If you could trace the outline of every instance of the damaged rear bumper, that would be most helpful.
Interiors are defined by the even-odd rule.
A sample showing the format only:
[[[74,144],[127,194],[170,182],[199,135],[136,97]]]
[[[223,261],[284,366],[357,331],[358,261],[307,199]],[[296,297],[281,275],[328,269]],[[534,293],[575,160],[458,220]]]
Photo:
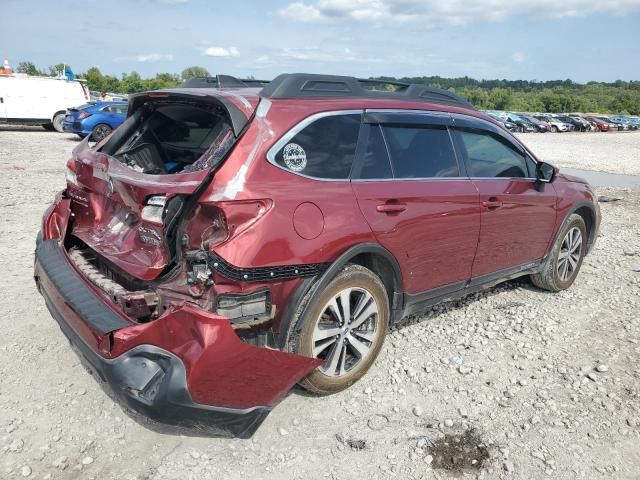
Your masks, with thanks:
[[[271,410],[290,389],[321,362],[314,359],[250,345],[240,340],[226,319],[188,305],[168,309],[159,319],[139,325],[120,312],[75,269],[57,240],[43,240],[40,236],[36,251],[35,280],[49,310],[83,362],[122,404],[158,422],[199,430],[204,434],[248,438],[253,434]]]

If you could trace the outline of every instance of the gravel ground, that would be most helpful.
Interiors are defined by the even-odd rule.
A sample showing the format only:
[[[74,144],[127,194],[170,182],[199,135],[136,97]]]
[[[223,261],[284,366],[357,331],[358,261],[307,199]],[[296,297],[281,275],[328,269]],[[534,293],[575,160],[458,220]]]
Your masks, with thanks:
[[[612,132],[525,134],[516,135],[542,160],[561,167],[567,167],[630,175],[640,175],[640,131],[630,131],[626,132]]]
[[[365,378],[346,392],[320,399],[294,391],[273,412],[251,440],[231,440],[178,435],[166,429],[138,423],[112,402],[82,367],[37,294],[32,279],[33,247],[42,212],[64,183],[63,165],[75,141],[69,136],[32,129],[2,127],[0,133],[0,253],[5,260],[1,285],[0,392],[0,478],[76,479],[283,479],[413,478],[638,479],[640,468],[640,252],[640,191],[603,189],[599,193],[620,201],[602,203],[603,224],[595,251],[586,258],[580,275],[571,290],[556,294],[541,292],[525,281],[511,282],[459,302],[439,306],[391,333],[376,364]],[[620,159],[638,161],[640,134],[568,135],[526,135],[526,143],[552,161],[570,151],[589,162],[570,166],[621,172]]]

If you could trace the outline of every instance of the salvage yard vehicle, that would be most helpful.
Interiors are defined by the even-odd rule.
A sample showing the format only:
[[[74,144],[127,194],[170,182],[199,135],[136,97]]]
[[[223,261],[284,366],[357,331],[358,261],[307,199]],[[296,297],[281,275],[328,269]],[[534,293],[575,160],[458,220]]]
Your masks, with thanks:
[[[590,116],[586,116],[585,119],[594,123],[599,132],[606,132],[610,131],[610,127],[609,123],[597,117]]]
[[[89,92],[84,84],[76,80],[69,80],[65,78],[56,78],[29,76],[22,74],[15,74],[8,76],[0,76],[0,122],[30,125],[41,125],[48,130],[63,131],[63,122],[67,108],[86,103],[89,99]]]
[[[283,74],[261,89],[169,89],[132,95],[127,121],[92,149],[84,139],[67,162],[66,186],[45,213],[37,241],[34,277],[48,309],[85,363],[128,407],[160,422],[200,429],[210,434],[250,437],[274,406],[297,383],[317,394],[336,393],[354,384],[373,365],[391,325],[436,303],[460,297],[527,274],[538,287],[554,292],[570,288],[597,236],[601,216],[595,194],[583,179],[564,174],[538,158],[502,126],[453,93],[420,85],[388,83],[389,92],[374,88],[381,82],[330,75]]]
[[[551,132],[557,133],[571,131],[574,129],[573,125],[564,122],[555,116],[549,115],[534,115],[535,118],[546,122],[551,126]]]
[[[108,136],[111,132],[125,121],[129,103],[120,101],[118,102],[110,101],[108,102],[91,102],[75,108],[68,109],[65,116],[63,124],[63,131],[69,133],[73,133],[83,138],[90,136],[90,140],[99,141]]]

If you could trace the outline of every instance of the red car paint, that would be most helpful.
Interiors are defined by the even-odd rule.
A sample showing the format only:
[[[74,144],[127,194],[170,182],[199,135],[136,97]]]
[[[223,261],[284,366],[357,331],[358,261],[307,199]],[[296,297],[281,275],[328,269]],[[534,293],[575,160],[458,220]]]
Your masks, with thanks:
[[[201,404],[243,409],[258,406],[275,406],[297,381],[323,362],[318,360],[269,349],[255,347],[240,340],[234,332],[227,319],[201,310],[187,304],[173,307],[154,322],[139,325],[132,322],[130,327],[117,330],[111,335],[100,335],[66,303],[45,273],[36,264],[36,275],[58,309],[63,313],[66,320],[88,345],[106,359],[115,358],[138,345],[147,344],[158,346],[181,357],[187,371],[187,381],[193,400]],[[43,233],[44,239],[56,238],[69,213],[67,200],[60,200],[48,217],[50,221],[44,226]],[[112,305],[103,293],[87,282],[88,286],[104,298],[105,305]]]
[[[193,210],[183,221],[183,250],[200,249],[238,269],[278,268],[283,266],[332,264],[350,249],[367,243],[383,246],[399,264],[398,294],[416,295],[543,259],[569,211],[581,204],[594,205],[593,232],[597,232],[600,217],[596,199],[585,183],[557,174],[554,181],[541,188],[534,178],[447,178],[383,181],[321,181],[278,168],[266,160],[268,150],[286,133],[309,116],[322,112],[380,109],[453,113],[500,125],[485,114],[464,107],[417,101],[363,98],[299,99],[261,99],[258,90],[184,90],[184,94],[225,98],[250,119],[229,154],[199,196]],[[119,358],[138,346],[153,345],[172,353],[185,365],[189,395],[198,404],[237,409],[275,405],[289,389],[322,362],[240,340],[246,330],[214,313],[217,299],[224,295],[269,291],[274,313],[271,324],[255,328],[259,334],[270,333],[284,339],[277,347],[286,350],[288,316],[296,307],[308,279],[296,278],[255,281],[234,279],[217,270],[211,273],[212,284],[194,285],[187,282],[188,266],[184,260],[169,276],[166,271],[171,260],[166,243],[151,244],[141,240],[140,229],[164,239],[164,227],[140,218],[147,198],[163,194],[167,199],[194,194],[207,177],[209,170],[158,175],[140,173],[98,151],[108,138],[92,150],[84,140],[75,150],[66,167],[76,176],[45,214],[42,231],[44,240],[77,238],[117,270],[152,287],[160,299],[158,317],[142,324],[126,315],[110,297],[85,278],[86,288],[100,297],[106,308],[123,318],[129,326],[102,334],[72,309],[36,261],[36,277],[58,311],[86,344],[106,360]],[[130,115],[143,102],[155,98],[170,98],[173,92],[160,92],[138,97],[131,102]],[[224,218],[225,228],[203,240],[215,216]],[[521,146],[519,140],[504,131],[512,143]],[[67,258],[69,266],[83,275]]]
[[[597,118],[593,117],[585,117],[587,120],[595,124],[599,131],[604,132],[608,132],[609,130],[609,125],[601,120]]]

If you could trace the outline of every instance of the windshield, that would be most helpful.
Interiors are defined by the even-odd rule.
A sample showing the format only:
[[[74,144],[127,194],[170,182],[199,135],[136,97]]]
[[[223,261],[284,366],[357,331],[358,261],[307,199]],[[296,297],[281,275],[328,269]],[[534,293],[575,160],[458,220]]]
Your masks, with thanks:
[[[94,106],[98,102],[89,102],[76,107],[74,107],[78,110],[83,110],[90,107]]]

